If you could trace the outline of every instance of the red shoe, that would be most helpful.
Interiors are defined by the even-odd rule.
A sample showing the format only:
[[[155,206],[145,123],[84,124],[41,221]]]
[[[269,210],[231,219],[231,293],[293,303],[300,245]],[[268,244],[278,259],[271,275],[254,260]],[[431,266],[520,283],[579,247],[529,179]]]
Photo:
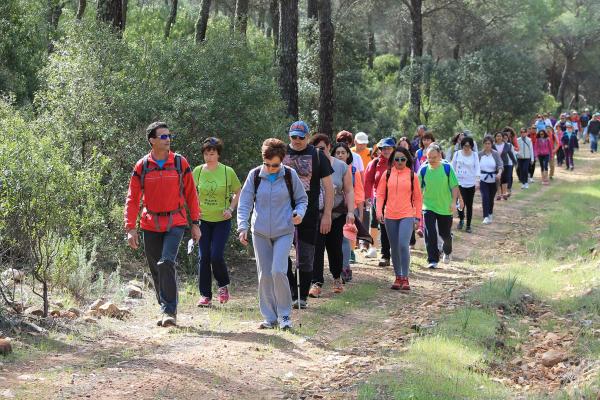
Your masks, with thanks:
[[[390,289],[395,290],[401,290],[403,282],[403,278],[398,276],[397,276],[394,282],[390,288]]]
[[[410,289],[409,281],[407,277],[404,277],[402,281],[402,283],[401,290],[405,291],[409,291]]]
[[[217,294],[218,292],[218,299],[221,304],[224,304],[228,302],[229,298],[229,294],[227,286],[225,286],[220,288],[219,288]]]
[[[212,303],[211,299],[207,297],[203,296],[201,296],[197,304],[198,307],[211,307]]]

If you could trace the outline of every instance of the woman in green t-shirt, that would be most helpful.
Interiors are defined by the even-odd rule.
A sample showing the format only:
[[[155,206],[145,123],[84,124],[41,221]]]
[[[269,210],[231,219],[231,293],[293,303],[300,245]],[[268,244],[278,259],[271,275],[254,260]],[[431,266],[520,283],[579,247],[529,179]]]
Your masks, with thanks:
[[[210,137],[203,142],[202,149],[205,164],[196,167],[193,171],[193,177],[198,189],[200,206],[202,211],[200,228],[202,234],[199,244],[198,277],[199,289],[201,296],[197,304],[200,307],[210,307],[212,303],[212,274],[218,285],[218,301],[223,304],[229,300],[228,286],[230,282],[228,271],[224,257],[224,249],[230,233],[232,215],[238,203],[241,186],[240,182],[235,172],[232,168],[220,163],[219,159],[223,149],[223,143],[219,138]]]

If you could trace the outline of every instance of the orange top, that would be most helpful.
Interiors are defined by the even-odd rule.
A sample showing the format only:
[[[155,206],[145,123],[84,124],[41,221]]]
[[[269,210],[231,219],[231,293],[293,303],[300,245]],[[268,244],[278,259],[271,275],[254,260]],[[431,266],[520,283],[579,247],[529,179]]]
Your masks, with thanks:
[[[419,180],[416,173],[413,173],[410,168],[405,168],[401,170],[392,167],[390,176],[387,182],[388,187],[385,213],[385,217],[391,219],[399,219],[411,217],[421,218],[422,208],[422,195]],[[386,181],[385,174],[379,182],[376,193],[377,194],[376,209],[377,217],[381,216],[386,190]],[[411,173],[413,177],[412,194],[412,203],[411,200],[411,183],[410,181]]]
[[[363,162],[364,168],[366,171],[367,166],[372,159],[371,156],[371,149],[367,148],[364,149],[360,152],[356,151],[356,147],[352,147],[351,151],[357,153],[361,158]],[[363,175],[363,179],[364,181],[364,177]]]
[[[354,197],[355,209],[356,207],[357,209],[359,204],[365,201],[365,196],[363,180],[362,175],[357,171],[355,172],[354,187]]]

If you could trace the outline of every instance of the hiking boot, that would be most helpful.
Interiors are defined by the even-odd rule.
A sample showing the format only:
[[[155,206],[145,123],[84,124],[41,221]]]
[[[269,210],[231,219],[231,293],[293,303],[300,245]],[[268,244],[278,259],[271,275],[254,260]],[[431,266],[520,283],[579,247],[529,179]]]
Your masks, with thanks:
[[[375,247],[373,246],[371,246],[367,251],[365,255],[365,258],[376,258],[377,256],[377,251]]]
[[[464,221],[462,220],[460,220],[457,226],[458,231],[459,230],[462,230],[464,225]]]
[[[266,321],[267,320],[263,321],[258,325],[258,329],[273,329],[276,327],[277,323],[277,321],[274,322]]]
[[[203,296],[202,295],[197,303],[198,308],[199,307],[203,307],[207,308],[212,306],[212,302],[210,298]]]
[[[409,281],[407,277],[404,277],[402,281],[401,291],[408,291],[410,290],[410,286]]]
[[[403,278],[399,276],[397,276],[394,282],[390,288],[390,289],[395,290],[400,290],[402,286],[403,282]]]
[[[229,295],[228,289],[227,286],[226,286],[219,288],[217,294],[218,292],[218,299],[221,304],[224,304],[228,302],[230,296]]]
[[[353,276],[352,269],[348,268],[347,275],[347,282],[351,282],[353,278]]]
[[[472,230],[470,226],[467,226],[465,230],[466,233],[472,233]]]
[[[176,314],[163,313],[161,326],[167,328],[165,327],[177,326],[176,319]]]
[[[443,263],[448,264],[452,261],[452,255],[450,254],[443,254]]]
[[[390,266],[390,259],[388,258],[381,258],[378,264],[378,266],[382,267],[389,266]]]
[[[313,283],[309,291],[309,297],[314,298],[319,298],[321,294],[321,285],[320,285],[317,283]]]
[[[428,264],[428,268],[431,269],[437,269],[438,267],[438,263],[436,262],[432,262]]]
[[[342,283],[344,283],[344,284],[351,281],[352,279],[352,273],[350,267],[344,267],[341,274]]]
[[[304,299],[297,299],[292,302],[292,307],[295,309],[306,309],[307,307],[307,301]]]
[[[343,292],[343,286],[341,280],[342,279],[336,278],[338,279],[334,279],[333,286],[333,293],[334,293],[338,294]]]
[[[279,322],[279,327],[281,330],[288,331],[292,329],[292,324],[291,320],[289,316],[282,316],[280,321]]]

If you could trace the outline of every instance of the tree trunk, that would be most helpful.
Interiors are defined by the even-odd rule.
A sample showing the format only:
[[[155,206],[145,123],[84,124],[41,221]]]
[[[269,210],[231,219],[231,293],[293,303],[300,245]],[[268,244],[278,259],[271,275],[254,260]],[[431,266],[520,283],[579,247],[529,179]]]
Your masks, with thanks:
[[[52,53],[54,49],[53,39],[54,33],[57,30],[60,17],[62,14],[64,3],[61,1],[52,0],[48,0],[47,19],[48,25],[47,48],[48,53]]]
[[[170,0],[170,12],[165,27],[165,32],[164,34],[165,38],[169,38],[170,36],[172,26],[175,24],[176,20],[178,4],[178,0]]]
[[[278,0],[271,0],[269,9],[270,13],[271,21],[272,32],[274,47],[277,50],[279,46],[279,19],[280,21],[279,12],[279,7]]]
[[[79,0],[78,3],[78,7],[76,17],[77,20],[81,20],[82,19],[86,9],[87,1],[85,0]]]
[[[265,22],[266,16],[266,11],[263,7],[262,5],[261,5],[258,11],[258,15],[257,26],[261,31],[266,32],[266,26]]]
[[[247,24],[248,16],[248,0],[236,0],[235,19],[235,29],[242,37],[246,37]]]
[[[368,69],[373,69],[373,64],[376,52],[375,38],[373,22],[373,10],[371,9],[368,13],[367,27],[368,31],[367,42],[367,57]]]
[[[98,0],[97,13],[97,19],[107,23],[119,31],[122,31],[124,27],[123,24],[123,8],[121,0]]]
[[[455,60],[459,60],[460,52],[460,44],[458,43],[456,43],[453,49],[453,59]]]
[[[42,283],[43,289],[42,293],[43,303],[43,317],[46,318],[48,317],[49,305],[49,293],[47,279],[43,279]]]
[[[319,5],[319,21],[320,43],[319,53],[320,59],[320,85],[319,108],[319,132],[327,135],[333,139],[333,123],[334,101],[334,74],[333,61],[334,27],[331,18],[331,0],[320,0]]]
[[[410,0],[411,5],[410,9],[410,13],[412,25],[411,38],[411,59],[410,88],[409,92],[410,100],[409,114],[415,124],[420,124],[421,98],[420,89],[422,78],[422,69],[421,60],[423,53],[422,4],[422,0]]]
[[[206,37],[207,25],[208,24],[210,8],[211,4],[211,0],[202,0],[200,11],[198,19],[196,23],[195,36],[195,40],[197,44],[198,44],[204,41]]]
[[[319,5],[319,0],[307,0],[307,18],[312,19],[318,19]]]
[[[572,69],[572,65],[574,61],[574,57],[570,55],[565,55],[565,64],[562,73],[560,83],[557,94],[557,98],[560,102],[561,110],[565,107],[565,98],[566,86],[568,82],[568,76]]]
[[[122,30],[124,31],[126,27],[127,18],[128,4],[128,0],[122,0]]]
[[[279,74],[279,84],[282,97],[286,103],[286,111],[289,118],[298,119],[298,93],[297,70],[297,58],[298,52],[297,48],[298,26],[298,0],[279,0],[279,43],[278,52],[280,73]]]

